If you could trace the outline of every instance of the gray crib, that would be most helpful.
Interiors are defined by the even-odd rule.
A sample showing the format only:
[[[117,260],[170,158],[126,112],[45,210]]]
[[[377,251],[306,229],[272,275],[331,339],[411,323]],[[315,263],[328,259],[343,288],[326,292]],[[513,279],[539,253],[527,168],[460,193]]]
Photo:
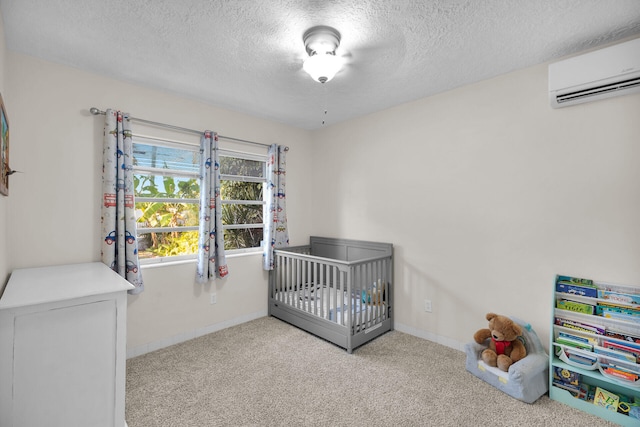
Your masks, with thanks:
[[[344,348],[350,353],[359,346],[393,329],[393,244],[320,237],[310,237],[310,245],[274,250],[275,266],[269,276],[269,314]]]

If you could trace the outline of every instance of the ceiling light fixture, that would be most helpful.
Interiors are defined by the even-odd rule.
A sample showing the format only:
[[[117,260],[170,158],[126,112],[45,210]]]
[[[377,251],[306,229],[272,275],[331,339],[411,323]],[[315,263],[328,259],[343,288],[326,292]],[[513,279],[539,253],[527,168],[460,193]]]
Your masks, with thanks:
[[[342,63],[339,57],[336,56],[335,52],[340,43],[340,33],[332,27],[324,26],[317,26],[309,29],[303,34],[303,41],[309,57],[304,61],[303,68],[313,79],[321,83],[325,83],[331,80],[342,67]]]

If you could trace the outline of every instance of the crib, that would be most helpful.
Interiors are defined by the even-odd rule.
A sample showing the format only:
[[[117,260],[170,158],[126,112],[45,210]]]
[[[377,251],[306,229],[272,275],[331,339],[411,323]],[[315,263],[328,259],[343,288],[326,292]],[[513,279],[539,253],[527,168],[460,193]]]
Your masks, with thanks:
[[[346,349],[350,354],[356,348],[393,329],[393,244],[320,237],[310,237],[310,245],[274,250],[274,267],[269,276],[269,297],[268,314],[284,321]]]

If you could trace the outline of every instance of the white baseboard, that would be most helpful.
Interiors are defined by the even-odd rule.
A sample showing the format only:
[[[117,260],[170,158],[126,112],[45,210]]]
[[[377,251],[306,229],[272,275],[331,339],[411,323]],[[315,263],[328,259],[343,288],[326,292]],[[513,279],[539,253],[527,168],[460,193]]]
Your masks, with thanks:
[[[127,349],[127,359],[138,356],[205,335],[269,315],[266,311],[260,311],[194,330],[185,332],[165,339],[134,347]],[[437,343],[460,351],[464,351],[464,344],[452,339],[395,322],[393,327],[398,331]]]
[[[138,356],[170,346],[221,330],[257,319],[268,315],[267,311],[260,311],[204,327],[189,331],[161,340],[130,348],[127,348],[127,359]]]

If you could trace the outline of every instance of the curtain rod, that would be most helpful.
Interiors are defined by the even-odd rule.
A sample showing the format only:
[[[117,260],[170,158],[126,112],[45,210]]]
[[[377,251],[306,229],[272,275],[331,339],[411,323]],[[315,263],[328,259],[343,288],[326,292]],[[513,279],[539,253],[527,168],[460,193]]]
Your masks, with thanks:
[[[204,133],[201,131],[195,130],[181,127],[148,120],[144,119],[137,118],[129,116],[129,119],[139,122],[170,129],[193,134],[201,135]],[[224,139],[237,142],[257,145],[269,147],[270,145],[268,144],[251,141],[220,135],[217,137]],[[106,111],[102,111],[95,107],[93,107],[88,110],[93,115],[105,115]],[[289,151],[289,148],[285,146],[285,151]]]

